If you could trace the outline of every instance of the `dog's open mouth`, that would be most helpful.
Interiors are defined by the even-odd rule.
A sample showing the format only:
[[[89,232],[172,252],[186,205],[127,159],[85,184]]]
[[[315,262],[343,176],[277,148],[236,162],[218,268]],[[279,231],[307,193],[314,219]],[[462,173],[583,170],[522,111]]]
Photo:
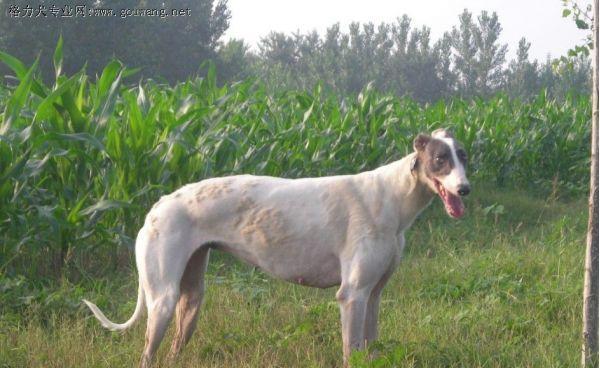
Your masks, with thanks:
[[[443,186],[439,180],[433,179],[434,183],[438,193],[444,204],[446,210],[449,215],[454,218],[461,218],[464,214],[464,205],[460,197],[452,193]]]

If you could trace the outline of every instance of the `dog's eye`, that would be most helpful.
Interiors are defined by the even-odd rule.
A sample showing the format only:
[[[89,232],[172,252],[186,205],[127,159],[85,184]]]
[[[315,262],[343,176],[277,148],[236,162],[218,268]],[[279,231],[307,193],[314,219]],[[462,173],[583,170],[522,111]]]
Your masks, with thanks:
[[[467,160],[467,155],[465,151],[461,150],[459,150],[458,152],[457,150],[457,155],[460,160],[464,162],[468,161]]]
[[[436,156],[435,159],[436,163],[443,163],[445,160],[446,159],[445,156],[439,155],[441,156]]]

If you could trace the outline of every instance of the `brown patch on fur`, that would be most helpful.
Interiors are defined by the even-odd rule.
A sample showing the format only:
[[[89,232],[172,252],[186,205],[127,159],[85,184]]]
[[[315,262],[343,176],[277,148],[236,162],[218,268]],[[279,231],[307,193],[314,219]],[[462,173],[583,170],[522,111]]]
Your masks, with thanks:
[[[247,196],[246,191],[243,191],[243,196],[240,200],[236,208],[236,217],[234,223],[234,228],[239,228],[243,221],[245,220],[249,213],[253,213],[252,212],[256,206],[255,202],[251,198]]]
[[[236,221],[240,223],[241,228],[240,232],[246,241],[265,246],[279,244],[290,239],[285,232],[284,221],[282,217],[282,212],[274,208],[268,208],[257,206],[252,203],[250,208],[239,214],[243,218]]]
[[[160,235],[158,230],[155,224],[157,220],[156,218],[153,218],[151,222],[151,224],[149,228],[149,235],[150,239],[157,239],[159,236]]]
[[[201,202],[207,199],[216,199],[224,195],[232,192],[230,180],[220,180],[215,183],[201,183],[198,189],[195,194],[196,201]]]
[[[258,185],[258,181],[254,179],[255,180],[251,180],[245,183],[243,186],[244,189],[250,189],[256,187]]]
[[[159,234],[156,224],[158,222],[158,218],[154,214],[150,213],[148,219],[147,219],[149,223],[148,229],[149,227],[148,233],[151,240],[158,238]]]

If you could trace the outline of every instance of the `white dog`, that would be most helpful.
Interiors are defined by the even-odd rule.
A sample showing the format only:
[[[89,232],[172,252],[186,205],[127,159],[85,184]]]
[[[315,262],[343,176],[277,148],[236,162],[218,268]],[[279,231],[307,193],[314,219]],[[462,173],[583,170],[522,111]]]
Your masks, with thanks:
[[[317,178],[289,179],[245,175],[210,179],[188,185],[160,199],[149,212],[136,240],[136,262],[139,275],[139,288],[136,308],[132,317],[122,325],[113,323],[92,303],[84,300],[103,326],[112,330],[122,330],[131,326],[140,316],[145,303],[148,313],[145,347],[141,359],[141,367],[149,366],[174,313],[176,317],[176,334],[170,351],[174,357],[190,338],[195,328],[198,310],[204,293],[204,278],[210,249],[216,249],[230,253],[276,277],[303,285],[324,288],[341,285],[336,294],[341,310],[344,365],[353,349],[362,349],[377,337],[377,318],[381,291],[398,264],[404,247],[404,234],[419,213],[429,204],[436,193],[440,196],[449,215],[456,218],[463,216],[464,207],[460,197],[469,193],[470,186],[465,173],[466,153],[448,132],[440,129],[430,136],[421,134],[414,140],[414,152],[400,160],[374,170],[358,174]]]

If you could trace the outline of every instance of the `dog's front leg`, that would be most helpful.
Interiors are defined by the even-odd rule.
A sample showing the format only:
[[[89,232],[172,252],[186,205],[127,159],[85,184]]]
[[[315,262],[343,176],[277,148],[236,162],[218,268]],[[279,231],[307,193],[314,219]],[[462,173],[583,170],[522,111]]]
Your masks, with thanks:
[[[382,277],[372,291],[368,299],[364,330],[365,339],[367,345],[373,342],[377,339],[378,331],[378,316],[380,300],[383,289],[395,269],[392,266]]]
[[[365,239],[355,247],[355,252],[351,257],[341,261],[342,281],[336,296],[340,306],[341,315],[344,367],[348,367],[349,359],[353,350],[361,350],[365,348],[368,339],[373,341],[376,337],[378,303],[381,290],[389,278],[396,262],[396,250],[388,239]],[[373,301],[369,300],[373,297]]]
[[[368,298],[371,290],[357,290],[351,287],[347,287],[342,284],[336,295],[338,301],[340,305],[341,315],[343,350],[343,355],[344,367],[348,367],[349,357],[353,350],[360,350],[365,348],[365,340],[364,329],[366,314]]]
[[[378,316],[381,293],[379,290],[374,290],[368,300],[365,320],[364,331],[365,340],[367,345],[370,344],[376,340],[378,335]]]

